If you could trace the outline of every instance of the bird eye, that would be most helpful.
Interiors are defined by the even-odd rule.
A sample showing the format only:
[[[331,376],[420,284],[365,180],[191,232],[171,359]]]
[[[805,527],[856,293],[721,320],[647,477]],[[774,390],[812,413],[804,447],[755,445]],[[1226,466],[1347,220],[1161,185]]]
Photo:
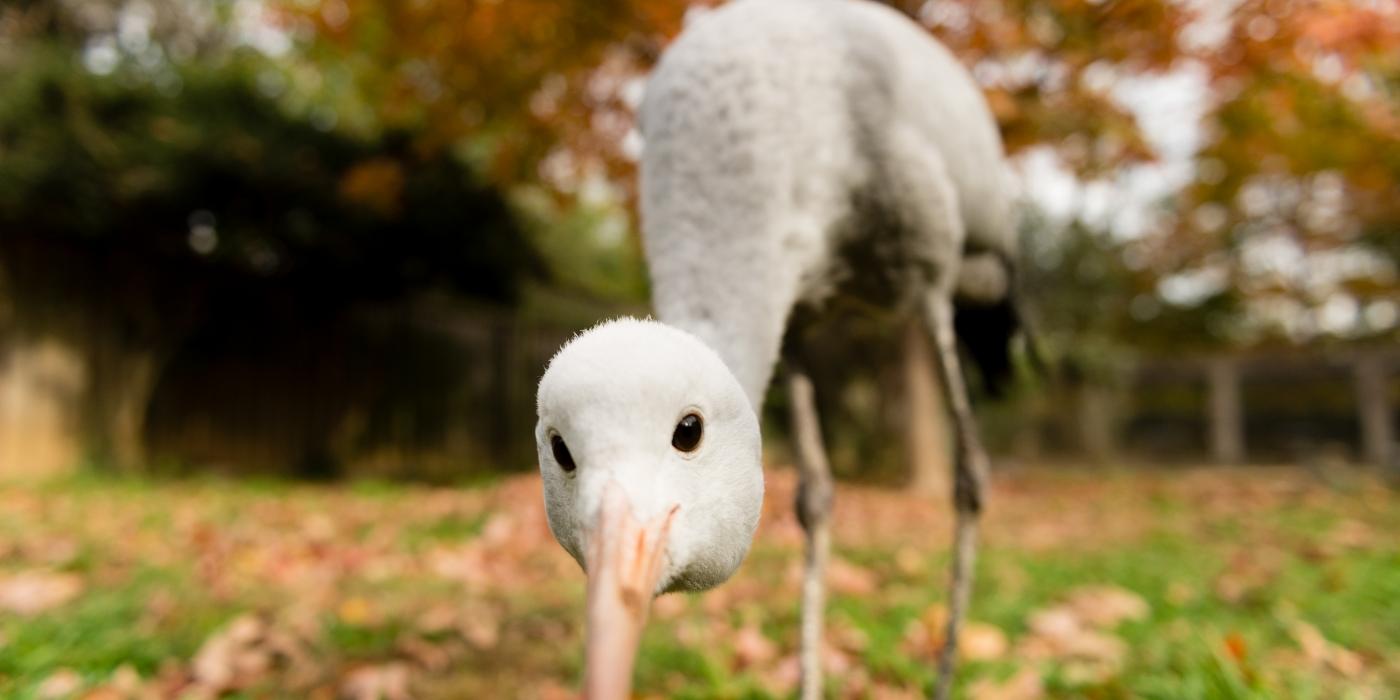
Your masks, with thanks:
[[[698,414],[690,413],[681,419],[676,426],[672,438],[673,447],[683,452],[692,452],[699,446],[703,433],[703,422]]]
[[[556,461],[565,472],[572,472],[576,469],[576,465],[568,448],[561,436],[555,433],[550,439],[552,453]]]

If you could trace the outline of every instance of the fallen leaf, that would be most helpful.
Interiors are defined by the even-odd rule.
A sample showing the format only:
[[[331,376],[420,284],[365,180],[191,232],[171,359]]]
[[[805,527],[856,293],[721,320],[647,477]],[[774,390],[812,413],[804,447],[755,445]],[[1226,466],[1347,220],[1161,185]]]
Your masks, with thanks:
[[[903,546],[896,551],[894,559],[896,567],[901,573],[907,576],[914,576],[920,574],[924,571],[925,558],[922,552],[912,546]]]
[[[839,688],[838,696],[844,698],[865,698],[869,696],[872,682],[869,672],[863,667],[857,666],[837,675],[832,684]]]
[[[55,671],[43,680],[37,688],[37,696],[47,700],[55,700],[76,694],[83,687],[83,679],[79,674],[71,669],[64,668]]]
[[[80,695],[78,700],[127,700],[130,696],[130,694],[109,686],[104,685],[89,690]]]
[[[780,659],[771,667],[760,674],[760,682],[770,693],[780,696],[789,696],[797,689],[800,681],[801,671],[800,657],[796,654],[791,654]]]
[[[863,629],[841,620],[835,620],[828,626],[827,635],[831,644],[842,651],[857,655],[865,651],[869,644],[869,637]]]
[[[1119,587],[1106,585],[1080,587],[1071,591],[1066,600],[1066,604],[1082,620],[1090,625],[1102,628],[1112,628],[1124,621],[1146,619],[1150,612],[1150,607],[1143,598],[1135,593]]]
[[[406,635],[397,640],[397,649],[424,669],[431,672],[440,672],[449,668],[454,660],[454,655],[450,645],[431,642],[420,637],[412,635]]]
[[[1001,629],[988,623],[971,621],[965,624],[959,635],[958,654],[961,659],[977,661],[989,661],[1002,658],[1008,650],[1009,645],[1007,637]]]
[[[377,616],[370,602],[362,597],[354,596],[346,599],[339,606],[337,612],[341,621],[347,624],[357,626],[365,626],[371,624]]]
[[[259,644],[267,629],[267,623],[258,616],[246,614],[236,618],[206,640],[194,657],[190,670],[196,683],[203,688],[216,694],[229,690],[245,687],[261,679],[270,666],[270,652]]]
[[[998,683],[989,679],[983,679],[974,683],[969,690],[969,697],[973,700],[1038,700],[1044,696],[1044,685],[1040,675],[1034,668],[1025,667],[1004,682]]]
[[[1127,644],[1117,637],[1089,627],[1067,606],[1056,606],[1033,612],[1028,622],[1031,633],[1017,644],[1016,656],[1033,661],[1048,660],[1060,664],[1066,679],[1072,683],[1102,682],[1116,674],[1121,667],[1127,653]]]
[[[842,559],[833,559],[828,567],[827,576],[827,581],[832,591],[845,595],[856,596],[867,596],[873,593],[878,587],[878,580],[875,574],[869,570],[851,563]]]
[[[484,606],[478,606],[463,614],[458,626],[459,632],[468,643],[480,650],[488,650],[493,648],[499,643],[501,622],[499,615],[494,609]]]
[[[777,645],[766,637],[756,624],[749,624],[739,629],[733,636],[734,658],[736,669],[743,669],[767,663],[776,657],[778,652]]]
[[[360,667],[350,672],[342,681],[340,689],[342,695],[353,700],[406,700],[411,697],[410,686],[410,669],[407,664],[400,662],[391,662],[385,664]]]
[[[1296,621],[1290,627],[1290,632],[1308,660],[1319,666],[1327,666],[1346,678],[1354,678],[1364,670],[1364,663],[1359,654],[1327,640],[1315,626],[1303,621]]]
[[[658,619],[667,620],[676,618],[688,608],[688,599],[680,594],[668,594],[656,598],[652,606],[652,614]]]
[[[1237,632],[1231,632],[1226,637],[1224,641],[1227,652],[1236,664],[1241,664],[1248,658],[1248,647],[1246,642],[1242,636]]]
[[[1083,628],[1079,619],[1072,610],[1059,606],[1033,611],[1028,620],[1028,624],[1032,635],[1053,640],[1067,639],[1082,632]]]
[[[1225,570],[1216,578],[1215,593],[1223,600],[1230,603],[1238,603],[1254,595],[1274,581],[1283,564],[1283,557],[1277,549],[1268,547],[1260,549],[1241,549],[1232,557]]]
[[[107,684],[128,696],[138,694],[142,686],[142,679],[140,673],[130,664],[122,664],[112,674]]]
[[[1195,600],[1197,596],[1196,589],[1191,584],[1181,581],[1174,581],[1168,585],[1166,593],[1166,600],[1174,606],[1181,607]]]
[[[77,597],[83,588],[82,579],[72,574],[32,570],[0,578],[0,609],[24,616],[31,616],[59,606]]]
[[[447,604],[439,604],[431,607],[419,614],[415,623],[416,629],[425,634],[433,635],[448,632],[458,625],[458,616],[459,610],[456,606]]]
[[[578,696],[578,691],[553,679],[549,679],[544,681],[534,689],[535,695],[533,696],[539,700],[575,700]]]
[[[1362,522],[1354,519],[1345,519],[1338,523],[1327,535],[1325,539],[1328,544],[1336,547],[1348,549],[1365,549],[1374,547],[1378,539],[1374,529]]]
[[[921,700],[924,696],[918,688],[902,687],[876,682],[868,689],[866,697],[870,700]]]

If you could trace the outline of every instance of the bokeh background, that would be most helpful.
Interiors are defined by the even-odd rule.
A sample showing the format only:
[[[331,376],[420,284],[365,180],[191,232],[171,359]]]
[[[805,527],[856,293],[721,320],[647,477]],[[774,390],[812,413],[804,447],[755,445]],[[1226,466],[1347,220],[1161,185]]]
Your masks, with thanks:
[[[559,343],[601,318],[649,312],[635,204],[639,139],[632,122],[650,68],[670,40],[716,4],[675,0],[16,0],[0,6],[0,529],[0,694],[24,697],[217,695],[542,696],[567,692],[578,672],[581,578],[542,526],[532,440],[534,383]],[[1400,11],[1392,0],[933,0],[890,3],[950,46],[980,83],[1001,126],[1018,182],[1030,312],[1049,371],[1026,368],[1011,398],[977,403],[997,472],[984,590],[974,608],[984,645],[962,687],[975,697],[1384,697],[1399,681],[1397,504],[1384,482],[1400,473]],[[841,493],[831,664],[838,697],[900,697],[931,683],[947,526],[947,437],[923,338],[880,310],[838,300],[812,368]],[[771,502],[754,560],[730,587],[701,598],[665,598],[639,668],[639,693],[662,696],[782,697],[794,682],[796,526],[789,512],[785,398],[775,391],[765,410]]]

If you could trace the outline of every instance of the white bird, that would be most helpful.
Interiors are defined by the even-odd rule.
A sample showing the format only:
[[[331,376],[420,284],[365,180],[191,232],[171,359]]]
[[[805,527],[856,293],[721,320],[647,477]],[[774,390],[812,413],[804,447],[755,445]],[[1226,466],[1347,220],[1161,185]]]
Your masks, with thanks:
[[[809,379],[801,367],[803,329],[835,294],[856,294],[922,320],[931,338],[955,434],[956,551],[948,633],[940,665],[939,696],[948,693],[959,621],[967,603],[986,463],[956,350],[960,334],[990,386],[1008,367],[1008,344],[1016,329],[1012,211],[1003,151],[994,119],[974,82],[948,51],[895,10],[863,0],[738,0],[695,20],[665,53],[648,84],[642,108],[641,216],[658,322],[627,320],[597,326],[566,345],[551,362],[539,386],[536,436],[550,528],[589,575],[585,696],[624,698],[650,597],[668,590],[701,590],[724,582],[741,562],[753,538],[763,493],[757,413],[780,353],[785,361],[800,475],[797,511],[807,536],[802,606],[802,698],[821,696],[820,650],[832,484]]]

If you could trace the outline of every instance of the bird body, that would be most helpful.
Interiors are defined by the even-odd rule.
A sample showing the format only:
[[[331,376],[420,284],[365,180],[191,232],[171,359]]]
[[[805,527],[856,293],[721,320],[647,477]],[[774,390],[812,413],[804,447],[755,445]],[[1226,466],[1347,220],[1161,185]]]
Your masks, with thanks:
[[[642,108],[641,220],[658,321],[621,320],[597,326],[560,349],[541,380],[536,433],[550,530],[589,575],[585,697],[625,698],[649,596],[668,590],[707,588],[727,580],[746,554],[756,527],[763,491],[757,414],[787,335],[838,293],[855,293],[918,319],[930,337],[955,436],[956,550],[948,629],[941,664],[939,697],[948,695],[960,616],[967,604],[986,464],[957,353],[955,328],[984,369],[1006,370],[1006,346],[1015,328],[1011,204],[1002,149],[994,119],[972,80],[946,49],[901,14],[866,0],[738,0],[699,19],[666,51],[648,85]],[[785,356],[800,486],[796,506],[807,539],[802,600],[802,698],[821,697],[820,656],[832,486],[812,388],[797,352]]]
[[[999,135],[981,93],[954,57],[918,27],[888,7],[858,0],[739,0],[700,17],[667,50],[648,83],[639,118],[644,147],[641,168],[641,212],[655,308],[660,320],[689,330],[719,352],[758,407],[768,382],[792,311],[799,306],[818,308],[839,290],[852,290],[888,307],[905,308],[931,284],[961,286],[975,302],[994,303],[1007,296],[1008,284],[992,284],[987,292],[956,280],[964,254],[989,254],[993,267],[1014,259],[1010,198]]]

